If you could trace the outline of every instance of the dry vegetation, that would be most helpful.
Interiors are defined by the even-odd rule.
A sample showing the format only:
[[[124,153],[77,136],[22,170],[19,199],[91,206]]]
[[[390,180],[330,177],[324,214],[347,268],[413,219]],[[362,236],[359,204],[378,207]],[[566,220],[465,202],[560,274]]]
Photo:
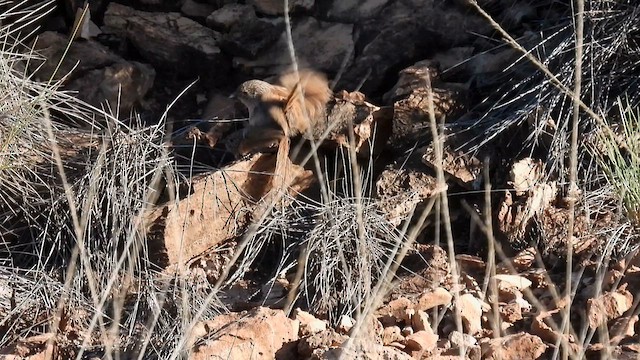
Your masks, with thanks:
[[[284,192],[272,187],[273,154],[258,154],[216,167],[202,163],[202,138],[213,148],[227,132],[230,121],[221,121],[205,134],[195,127],[174,129],[170,103],[160,118],[149,121],[135,114],[122,117],[120,103],[97,108],[64,91],[65,75],[34,79],[45,59],[27,45],[38,31],[34,25],[53,10],[54,2],[46,1],[3,8],[0,59],[0,354],[16,358],[71,359],[282,358],[451,358],[530,359],[640,358],[638,319],[640,283],[640,135],[640,27],[640,7],[629,1],[577,1],[570,19],[537,37],[514,39],[475,2],[467,9],[478,12],[516,54],[500,86],[461,117],[443,123],[441,93],[433,89],[428,71],[419,91],[424,104],[422,138],[395,162],[384,163],[384,143],[377,132],[384,127],[385,108],[371,105],[358,93],[337,93],[330,116],[340,116],[342,129],[329,129],[324,135],[333,148],[304,147],[291,164]]]

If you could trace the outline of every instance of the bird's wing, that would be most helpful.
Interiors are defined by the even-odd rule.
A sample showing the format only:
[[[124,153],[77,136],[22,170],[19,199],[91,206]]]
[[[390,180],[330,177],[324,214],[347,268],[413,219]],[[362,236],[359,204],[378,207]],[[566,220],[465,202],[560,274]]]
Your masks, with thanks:
[[[284,112],[289,122],[292,132],[301,133],[305,133],[317,123],[318,119],[324,111],[331,94],[326,77],[320,73],[308,70],[303,70],[298,72],[298,76],[293,72],[286,73],[281,76],[279,80],[280,86],[288,90],[289,95],[286,103],[284,107]]]

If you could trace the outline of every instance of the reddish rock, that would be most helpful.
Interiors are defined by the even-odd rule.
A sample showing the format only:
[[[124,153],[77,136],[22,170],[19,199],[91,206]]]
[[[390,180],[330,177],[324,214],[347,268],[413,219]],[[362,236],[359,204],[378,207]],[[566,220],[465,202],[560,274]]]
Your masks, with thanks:
[[[429,292],[422,294],[416,306],[416,310],[428,310],[438,306],[447,306],[451,304],[453,297],[446,289],[440,287]]]
[[[521,332],[520,333],[490,340],[482,345],[482,359],[508,360],[532,360],[541,358],[542,354],[546,351],[547,347],[539,337]]]
[[[596,298],[589,299],[587,302],[587,314],[590,328],[594,329],[608,321],[620,317],[625,312],[630,309],[633,303],[633,296],[630,292],[626,290],[626,286],[624,286],[613,292],[607,292]]]
[[[220,327],[208,328],[208,334],[215,334],[223,328],[220,334],[210,339],[204,340],[202,345],[198,344],[194,348],[190,359],[194,360],[218,358],[233,359],[275,359],[278,352],[278,358],[293,358],[295,350],[290,344],[298,338],[294,321],[286,317],[283,311],[270,309],[261,307],[238,319],[224,324]],[[285,357],[284,353],[290,353],[289,357]]]
[[[408,350],[423,352],[431,352],[436,347],[438,339],[438,335],[433,333],[430,328],[426,330],[419,331],[407,337],[405,343]]]
[[[522,310],[520,306],[517,302],[513,301],[502,306],[500,306],[500,312],[501,318],[505,321],[510,323],[514,323],[517,321],[522,320]]]
[[[410,321],[411,310],[413,310],[413,303],[409,299],[402,297],[398,298],[398,299],[390,301],[387,306],[388,311],[388,315],[389,315],[395,318],[397,322],[406,322]]]
[[[323,331],[327,329],[327,323],[324,321],[317,318],[311,314],[298,308],[293,311],[294,312],[293,316],[295,320],[299,321],[300,325],[300,336],[305,336],[317,333]]]
[[[524,277],[519,275],[505,274],[496,274],[495,278],[498,284],[505,283],[518,289],[518,290],[522,290],[528,288],[532,285],[532,282],[528,279]]]
[[[465,294],[460,296],[456,305],[458,312],[462,319],[466,332],[472,335],[482,331],[482,305],[481,301],[471,294]]]

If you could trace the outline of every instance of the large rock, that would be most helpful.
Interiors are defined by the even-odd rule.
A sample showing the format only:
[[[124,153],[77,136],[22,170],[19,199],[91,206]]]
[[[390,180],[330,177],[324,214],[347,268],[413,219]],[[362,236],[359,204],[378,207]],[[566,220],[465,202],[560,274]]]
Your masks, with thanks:
[[[270,309],[262,307],[242,316],[221,316],[221,320],[215,319],[197,326],[191,340],[191,344],[202,338],[193,348],[190,360],[211,359],[290,359],[297,358],[296,341],[298,337],[298,331],[296,321],[287,318],[283,311]]]
[[[480,34],[487,34],[492,30],[484,19],[471,13],[464,6],[433,0],[426,0],[413,4],[406,1],[398,1],[386,6],[380,16],[368,20],[362,24],[357,47],[359,49],[352,65],[348,67],[338,86],[340,88],[352,89],[362,83],[362,92],[371,93],[380,90],[380,86],[402,66],[415,59],[426,58],[437,49],[468,44]]]
[[[344,62],[349,63],[354,48],[353,31],[353,24],[331,23],[319,21],[311,17],[305,17],[299,19],[292,24],[292,37],[298,63],[302,67],[310,67],[325,72],[336,73]],[[254,60],[239,57],[234,59],[234,66],[245,70],[253,75],[262,77],[277,74],[289,68],[291,64],[291,59],[286,35],[284,31],[277,42],[266,51],[262,53]]]
[[[35,76],[43,81],[54,80],[63,80],[64,89],[74,91],[78,98],[99,108],[106,104],[113,110],[127,116],[132,108],[141,101],[153,85],[155,77],[155,71],[151,66],[133,61],[126,61],[97,42],[90,40],[73,42],[67,51],[68,37],[55,32],[45,32],[40,34],[34,45],[34,50],[47,59],[44,63],[34,60],[31,64],[36,71]]]
[[[280,15],[284,14],[284,2],[281,0],[248,0],[247,3],[253,5],[256,11],[263,14],[270,15]],[[314,6],[316,0],[289,0],[288,5],[290,13],[294,13],[298,11],[310,11]]]
[[[264,203],[259,201],[269,193],[273,186],[272,182],[275,165],[275,154],[271,155],[256,155],[249,159],[235,163],[214,173],[195,177],[189,185],[190,193],[184,198],[176,202],[169,203],[159,208],[149,216],[153,236],[150,245],[157,263],[162,266],[175,265],[180,266],[193,263],[205,252],[233,240],[242,233],[247,225],[252,219],[249,214],[257,214]],[[300,167],[291,164],[288,183],[299,190],[311,181],[309,173]],[[215,278],[217,274],[208,274]],[[219,271],[222,266],[217,266]]]
[[[319,4],[320,8],[321,16],[325,17],[330,20],[351,23],[358,23],[376,16],[381,12],[385,5],[391,1],[389,0],[334,0],[330,1],[324,1]]]
[[[202,74],[206,79],[210,78],[214,79],[228,76],[227,72],[228,66],[218,44],[220,37],[219,33],[177,13],[144,12],[116,3],[110,3],[104,18],[105,26],[103,30],[125,37],[132,43],[143,57],[157,67],[173,71],[177,73],[192,76],[196,73]]]

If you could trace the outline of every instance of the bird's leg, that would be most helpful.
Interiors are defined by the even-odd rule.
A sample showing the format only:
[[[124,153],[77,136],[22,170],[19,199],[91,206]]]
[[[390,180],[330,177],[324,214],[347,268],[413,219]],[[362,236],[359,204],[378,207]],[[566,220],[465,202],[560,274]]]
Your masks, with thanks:
[[[237,151],[241,156],[257,152],[270,153],[276,152],[282,139],[286,137],[285,133],[281,129],[267,128],[258,128],[250,127],[245,130],[243,138],[240,142]]]

